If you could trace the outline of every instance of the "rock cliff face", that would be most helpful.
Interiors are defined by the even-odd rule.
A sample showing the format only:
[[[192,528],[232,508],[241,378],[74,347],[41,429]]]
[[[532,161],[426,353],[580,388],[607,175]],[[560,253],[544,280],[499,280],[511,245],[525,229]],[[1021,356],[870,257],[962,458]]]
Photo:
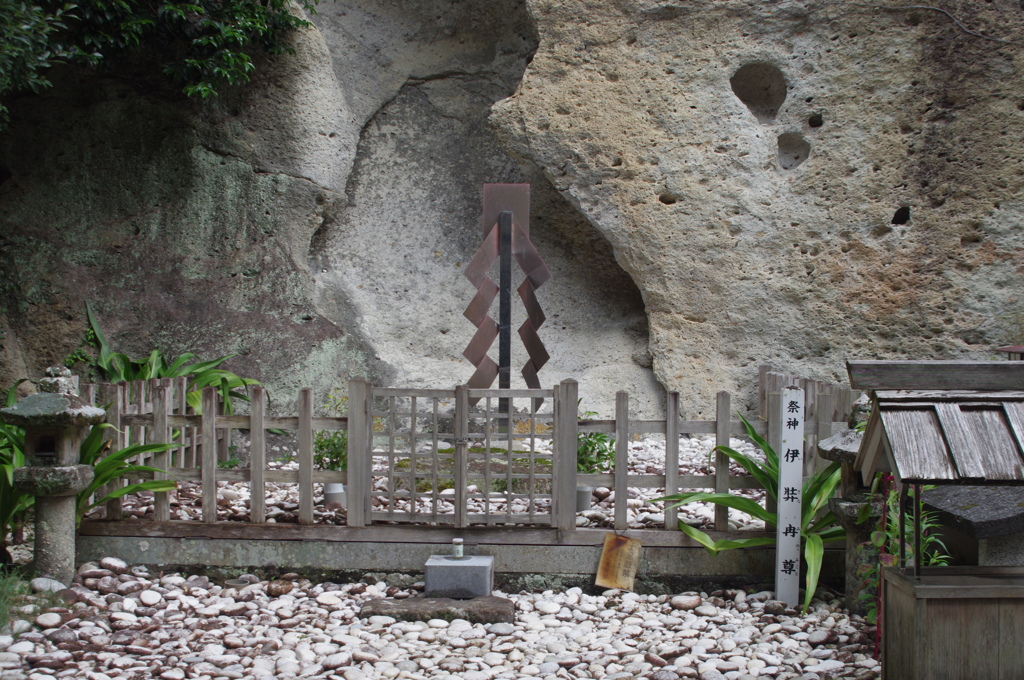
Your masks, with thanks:
[[[369,345],[357,328],[341,329],[319,316],[312,301],[312,279],[306,266],[308,241],[338,197],[354,155],[355,131],[321,35],[311,30],[296,36],[296,54],[264,65],[252,87],[228,94],[220,105],[208,108],[148,85],[64,71],[48,94],[14,101],[11,128],[0,135],[0,233],[3,268],[3,383],[38,375],[45,365],[60,361],[79,344],[85,332],[84,304],[91,301],[116,348],[137,356],[156,346],[175,354],[192,349],[206,356],[239,352],[238,371],[270,380],[275,387],[294,389],[302,378],[317,377],[325,364],[364,364]]]
[[[541,332],[554,358],[541,374],[545,385],[570,376],[583,382],[584,406],[609,413],[616,389],[630,389],[642,411],[651,411],[661,400],[647,348],[647,325],[639,290],[614,260],[608,243],[531,165],[521,166],[502,151],[486,121],[493,103],[512,94],[537,44],[532,22],[522,2],[420,2],[367,0],[323,3],[315,28],[296,37],[296,54],[262,64],[257,79],[210,107],[125,78],[113,80],[68,71],[45,97],[26,97],[13,104],[14,123],[0,138],[0,256],[9,275],[3,286],[1,379],[8,384],[68,355],[83,337],[85,303],[90,300],[114,345],[138,356],[156,345],[174,353],[193,349],[207,357],[239,351],[230,367],[266,382],[277,405],[288,405],[298,387],[311,384],[321,393],[361,374],[380,384],[446,387],[467,379],[474,369],[460,356],[475,329],[461,314],[475,291],[461,274],[480,242],[481,185],[486,182],[533,182],[534,239],[557,277],[540,294],[549,322]]]
[[[12,102],[13,124],[0,138],[0,353],[0,380],[7,384],[66,356],[83,337],[85,302],[91,301],[117,347],[138,354],[154,347],[212,355],[239,352],[231,367],[265,381],[282,405],[304,384],[325,391],[358,374],[392,385],[445,386],[467,379],[473,369],[460,355],[474,329],[460,314],[474,292],[461,273],[479,244],[480,187],[485,181],[533,183],[533,238],[556,277],[539,292],[549,321],[540,332],[553,358],[540,375],[545,385],[570,376],[580,381],[585,406],[610,415],[615,389],[629,389],[640,414],[657,412],[662,385],[682,391],[688,416],[708,414],[719,388],[749,394],[760,363],[819,378],[844,380],[843,360],[853,357],[984,357],[995,342],[1024,342],[1024,252],[1021,142],[1024,135],[1024,11],[1011,0],[949,2],[937,8],[826,2],[515,0],[341,0],[321,5],[315,28],[295,36],[296,54],[263,63],[254,82],[211,105],[191,102],[123,75],[118,80],[65,70],[51,92]]]
[[[688,413],[709,412],[715,390],[736,386],[749,390],[759,362],[826,379],[844,380],[843,361],[850,358],[909,358],[986,357],[993,343],[1021,341],[1024,250],[1021,141],[1024,136],[1024,13],[1017,2],[948,2],[934,8],[899,8],[897,4],[812,2],[530,0],[540,39],[538,50],[515,95],[497,105],[492,119],[509,149],[542,168],[551,181],[612,242],[617,260],[641,289],[649,316],[655,373],[666,386],[681,390]]]

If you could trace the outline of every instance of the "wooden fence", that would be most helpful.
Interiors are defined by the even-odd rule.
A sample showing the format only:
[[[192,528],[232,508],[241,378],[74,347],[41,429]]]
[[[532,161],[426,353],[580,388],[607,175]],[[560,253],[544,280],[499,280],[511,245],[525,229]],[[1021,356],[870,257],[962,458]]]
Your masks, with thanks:
[[[759,383],[758,392],[759,414],[760,418],[768,418],[770,395],[779,393],[784,387],[798,387],[804,390],[806,403],[805,416],[805,423],[814,423],[831,421],[845,423],[849,421],[854,404],[860,396],[860,392],[845,386],[804,378],[774,370],[771,366],[763,365],[759,367]],[[820,433],[816,427],[805,428],[804,451],[804,474],[807,475],[826,464],[825,460],[817,456],[817,445],[820,440],[831,435]],[[772,442],[776,447],[778,442]]]
[[[184,379],[83,387],[83,397],[108,406],[108,417],[116,447],[132,443],[175,443],[175,449],[154,455],[150,463],[174,480],[201,484],[202,522],[217,523],[217,482],[247,482],[250,486],[249,524],[264,524],[267,483],[297,483],[299,525],[314,524],[314,483],[345,482],[348,496],[347,526],[356,528],[382,523],[412,523],[459,527],[486,525],[552,526],[566,533],[575,530],[576,486],[605,486],[615,491],[612,516],[615,530],[627,530],[628,488],[657,488],[671,494],[682,489],[732,490],[758,488],[752,477],[730,475],[727,456],[716,453],[713,475],[679,475],[679,439],[682,434],[714,434],[716,443],[728,446],[730,437],[746,435],[742,422],[733,419],[730,393],[718,392],[715,420],[680,420],[678,392],[668,393],[665,419],[630,419],[628,392],[617,392],[614,420],[579,420],[576,382],[569,379],[548,390],[477,390],[459,386],[451,390],[418,390],[375,387],[358,378],[349,384],[347,417],[314,417],[313,394],[309,387],[299,391],[297,416],[268,416],[265,389],[253,386],[248,415],[225,415],[213,388],[203,389],[201,414],[192,413],[186,402]],[[616,438],[614,468],[607,474],[578,474],[576,468],[577,436],[582,433],[606,433]],[[630,474],[627,466],[630,441],[637,435],[664,435],[666,447],[666,474]],[[315,470],[313,460],[315,431],[348,429],[348,471]],[[272,429],[297,432],[297,469],[267,469],[266,430]],[[846,423],[834,421],[833,395],[818,393],[806,435],[825,438]],[[248,469],[218,469],[217,461],[226,459],[232,429],[249,430],[250,456]],[[154,520],[170,520],[170,494],[156,493]],[[728,509],[715,507],[714,531],[728,531]],[[779,414],[781,407],[779,393],[766,394],[766,414]],[[662,529],[678,530],[676,509],[668,508]],[[757,420],[753,428],[772,442],[778,436]],[[109,504],[107,519],[121,519],[119,502]],[[537,409],[542,400],[553,403],[551,411]],[[515,410],[516,401],[528,407]]]

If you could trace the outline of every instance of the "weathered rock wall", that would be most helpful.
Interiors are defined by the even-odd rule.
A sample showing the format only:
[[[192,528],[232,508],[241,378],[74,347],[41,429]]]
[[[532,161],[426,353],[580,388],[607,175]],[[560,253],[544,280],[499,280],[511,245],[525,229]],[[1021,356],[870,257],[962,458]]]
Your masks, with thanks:
[[[360,374],[385,384],[445,387],[467,379],[474,369],[460,356],[475,328],[460,315],[474,292],[461,273],[479,244],[482,183],[534,181],[534,239],[557,277],[539,292],[549,320],[541,332],[554,358],[541,374],[545,385],[570,376],[581,381],[584,406],[609,414],[616,388],[632,391],[642,412],[652,412],[661,396],[652,374],[644,306],[636,286],[615,263],[608,242],[530,165],[521,166],[502,151],[487,123],[491,105],[514,91],[537,42],[524,2],[359,0],[321,4],[315,28],[296,36],[296,54],[262,63],[255,81],[208,104],[190,102],[141,78],[102,78],[76,71],[59,72],[53,91],[13,102],[13,126],[0,135],[0,259],[8,276],[0,287],[0,381],[6,384],[64,358],[83,337],[85,302],[91,302],[115,347],[137,356],[157,345],[172,354],[192,349],[207,357],[239,351],[229,367],[266,382],[277,405],[287,405],[302,384],[324,391]]]
[[[682,391],[687,413],[709,413],[716,389],[750,390],[760,362],[814,377],[845,381],[844,361],[851,358],[995,357],[987,350],[996,343],[1022,341],[1024,262],[1022,141],[1024,137],[1024,15],[1018,2],[967,0],[903,9],[896,3],[593,0],[529,0],[541,43],[514,96],[496,105],[492,120],[507,148],[538,166],[614,247],[615,257],[641,289],[648,314],[655,371],[662,384]]]
[[[535,45],[526,6],[515,3],[464,3],[442,10],[403,3],[378,4],[355,15],[352,6],[327,5],[316,19],[331,45],[337,74],[355,84],[352,109],[372,114],[361,132],[356,162],[346,188],[347,201],[336,208],[314,238],[310,254],[319,308],[326,317],[342,324],[348,310],[357,315],[353,322],[372,338],[376,357],[392,371],[395,383],[419,387],[445,386],[468,378],[473,369],[460,357],[475,329],[461,314],[476,291],[462,274],[481,242],[480,213],[484,182],[532,182],[532,236],[555,277],[538,292],[549,322],[540,331],[553,360],[541,371],[542,385],[573,377],[580,382],[585,406],[611,416],[616,389],[630,390],[643,413],[658,409],[661,398],[650,367],[645,313],[636,287],[614,261],[608,244],[536,171],[521,167],[501,150],[486,122],[492,105],[513,93]],[[399,36],[415,35],[431,23],[440,26],[438,43],[404,42]],[[339,28],[340,20],[366,28],[362,45],[352,42],[354,31]],[[526,358],[513,336],[514,377]],[[385,69],[362,73],[374,60],[387,64]],[[513,327],[526,318],[516,301]]]
[[[341,329],[316,314],[306,260],[309,240],[335,201],[354,156],[353,131],[345,132],[346,108],[323,40],[315,30],[296,35],[296,54],[265,64],[252,88],[229,93],[219,106],[202,106],[160,90],[68,70],[56,74],[55,88],[41,97],[24,97],[14,103],[12,126],[0,136],[2,267],[4,382],[38,374],[48,363],[59,362],[78,345],[85,331],[85,302],[92,302],[115,347],[137,356],[156,346],[174,354],[192,349],[206,356],[239,352],[237,370],[291,390],[334,364],[366,366],[367,343],[356,328]]]
[[[304,384],[324,391],[357,374],[389,385],[446,386],[467,379],[473,370],[460,356],[474,329],[460,316],[473,291],[461,272],[479,243],[480,184],[493,181],[534,183],[533,237],[556,277],[539,292],[549,320],[541,334],[552,355],[541,382],[577,378],[585,406],[609,415],[615,389],[630,390],[640,413],[656,413],[662,384],[682,392],[687,415],[708,414],[720,388],[751,395],[757,364],[842,382],[846,358],[990,356],[989,346],[1024,341],[1022,179],[1024,12],[1011,0],[953,0],[932,8],[863,3],[603,0],[463,1],[352,0],[322,4],[314,29],[296,35],[296,54],[263,63],[254,82],[210,104],[195,103],[132,77],[104,78],[65,69],[52,91],[13,102],[13,126],[0,135],[0,359],[0,380],[7,384],[69,354],[83,336],[85,302],[91,301],[116,346],[137,355],[155,346],[211,356],[239,351],[232,368],[265,381],[282,405]]]

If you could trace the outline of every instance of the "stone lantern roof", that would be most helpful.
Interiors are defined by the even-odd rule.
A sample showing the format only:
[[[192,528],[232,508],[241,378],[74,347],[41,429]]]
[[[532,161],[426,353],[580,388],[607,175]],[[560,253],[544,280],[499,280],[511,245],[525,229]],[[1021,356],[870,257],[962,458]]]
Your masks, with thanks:
[[[23,428],[52,429],[60,429],[73,426],[85,426],[101,423],[105,417],[105,410],[87,404],[74,394],[37,393],[28,396],[13,406],[0,409],[0,421]]]

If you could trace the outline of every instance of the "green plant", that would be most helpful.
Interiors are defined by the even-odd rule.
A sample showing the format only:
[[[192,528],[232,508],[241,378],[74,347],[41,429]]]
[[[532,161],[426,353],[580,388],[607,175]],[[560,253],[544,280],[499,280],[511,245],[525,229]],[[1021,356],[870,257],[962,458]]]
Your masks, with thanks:
[[[347,470],[348,440],[348,432],[346,428],[337,430],[320,430],[314,433],[314,465],[320,470]],[[326,410],[335,416],[341,417],[347,415],[348,410],[347,406],[348,400],[347,395],[332,392],[327,395]]]
[[[900,547],[899,506],[899,494],[892,483],[892,476],[888,475],[883,479],[881,472],[872,483],[872,495],[884,504],[884,512],[877,529],[871,533],[869,544],[863,548],[877,550],[878,558],[858,567],[858,575],[862,578],[857,600],[865,603],[865,619],[874,625],[878,619],[878,593],[881,587],[882,568],[898,564]],[[910,503],[920,503],[921,549],[920,566],[944,566],[949,564],[950,557],[939,533],[940,524],[937,518],[937,513],[923,510],[924,500],[915,498],[914,488],[909,488],[908,495]],[[912,565],[918,558],[914,553],[913,533],[914,527],[912,512],[907,512],[904,519],[904,553],[907,564]],[[864,507],[858,519],[865,521],[871,509],[870,503]],[[878,487],[880,479],[887,490],[879,491]],[[926,485],[922,490],[927,490],[935,487]]]
[[[32,594],[28,583],[17,572],[0,572],[0,630],[10,624],[13,619],[21,617],[14,613],[14,608],[25,604],[27,598]]]
[[[94,466],[94,479],[88,487],[78,494],[76,505],[77,518],[79,523],[89,509],[114,498],[140,491],[168,491],[176,488],[176,483],[169,480],[151,480],[125,486],[97,499],[91,498],[100,488],[112,481],[140,471],[163,472],[159,469],[127,462],[141,454],[170,450],[177,445],[170,444],[134,445],[108,455],[109,443],[103,440],[103,431],[113,426],[103,423],[92,427],[80,447],[80,463]],[[7,547],[7,535],[13,527],[16,532],[23,522],[25,512],[35,503],[33,496],[13,487],[14,469],[24,465],[24,429],[0,422],[0,564],[9,564],[11,560]],[[22,379],[9,389],[4,400],[5,406],[13,406],[17,399],[16,390]]]
[[[217,468],[224,470],[236,469],[240,466],[241,462],[238,457],[233,456],[226,460],[217,462]]]
[[[13,470],[24,465],[24,431],[17,427],[0,423],[0,564],[10,564],[12,560],[7,548],[7,534],[13,530],[15,541],[20,533],[20,528],[23,524],[25,512],[34,504],[34,497],[14,487],[13,482]],[[24,381],[20,381],[7,391],[4,406],[12,406],[16,401],[16,387]]]
[[[609,472],[613,469],[615,458],[615,439],[608,433],[578,433],[577,458],[577,472],[585,474]],[[584,411],[579,415],[584,419],[590,419],[599,414],[591,411]]]
[[[108,59],[130,59],[135,63],[151,63],[187,95],[202,98],[217,95],[220,85],[246,83],[255,69],[251,51],[259,47],[270,54],[295,51],[285,40],[287,32],[312,25],[286,0],[163,0],[156,2],[139,2],[132,0],[78,0],[77,4],[20,0],[0,1],[0,98],[25,90],[38,92],[51,84],[45,73],[54,64],[69,62],[100,66]],[[312,14],[318,0],[300,0],[299,5]],[[0,129],[8,117],[6,109],[0,104]]]
[[[58,36],[67,30],[66,18],[73,18],[74,4],[55,5],[50,12],[37,4],[23,0],[10,0],[0,3],[0,96],[23,90],[30,90],[37,93],[50,86],[50,82],[43,73],[54,63],[65,61],[88,61],[91,57],[77,46],[63,44]],[[0,130],[9,118],[7,109],[0,103]]]
[[[803,500],[800,532],[806,566],[806,585],[803,609],[806,613],[817,586],[824,553],[822,543],[844,539],[846,533],[837,523],[835,515],[826,507],[840,481],[840,464],[833,463],[817,471],[804,482],[801,496]],[[740,415],[748,436],[763,452],[765,460],[763,464],[729,447],[718,446],[711,452],[720,451],[743,467],[758,483],[772,500],[777,500],[779,473],[779,461],[776,453],[763,437],[757,434],[749,422]],[[739,510],[764,521],[767,527],[776,528],[777,514],[768,511],[752,499],[725,493],[703,492],[686,492],[655,499],[673,503],[673,507],[702,501]],[[679,521],[679,529],[715,555],[722,550],[775,544],[776,540],[774,536],[713,540],[705,532]]]
[[[169,480],[149,480],[126,485],[115,489],[105,495],[100,496],[98,492],[108,484],[118,479],[131,477],[134,473],[145,472],[161,473],[165,471],[130,461],[144,454],[161,452],[175,448],[177,444],[164,444],[132,445],[114,452],[109,452],[109,442],[103,441],[103,431],[113,426],[103,423],[92,427],[89,434],[82,443],[80,451],[80,463],[94,466],[94,478],[86,488],[78,493],[76,500],[77,521],[80,523],[82,519],[92,508],[125,495],[145,491],[157,492],[174,490],[177,486],[176,482]]]
[[[24,432],[18,428],[0,423],[0,565],[12,562],[7,546],[7,535],[13,528],[16,535],[23,522],[25,512],[34,504],[34,497],[13,487],[13,470],[24,465]]]
[[[222,363],[236,355],[227,355],[211,361],[202,361],[193,353],[187,352],[173,359],[164,356],[160,350],[154,349],[145,360],[135,360],[123,353],[114,352],[96,319],[89,304],[86,308],[89,325],[83,345],[90,344],[97,349],[97,356],[88,363],[106,380],[114,382],[183,377],[188,377],[187,402],[197,413],[201,413],[203,388],[214,385],[219,391],[227,414],[234,413],[233,399],[249,400],[246,390],[249,386],[261,384],[257,380],[240,377],[229,371],[219,368]],[[82,344],[70,358],[82,355]]]

